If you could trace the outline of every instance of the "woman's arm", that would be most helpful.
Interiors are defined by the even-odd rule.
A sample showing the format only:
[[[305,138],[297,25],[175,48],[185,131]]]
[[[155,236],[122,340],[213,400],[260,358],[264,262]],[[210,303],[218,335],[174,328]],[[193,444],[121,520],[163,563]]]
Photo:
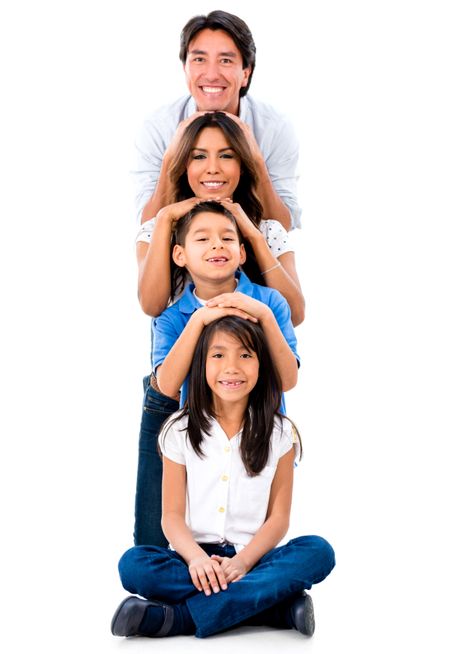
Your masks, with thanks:
[[[140,242],[137,243],[138,274],[138,296],[143,311],[148,315],[156,317],[166,308],[170,295],[171,285],[170,270],[171,248],[171,239],[173,223],[188,212],[200,201],[194,197],[187,200],[167,206],[160,210],[156,216],[152,236],[149,244]]]
[[[227,199],[221,202],[234,216],[242,235],[248,240],[252,247],[257,263],[267,285],[279,291],[287,301],[290,307],[292,323],[295,327],[304,320],[305,310],[305,302],[295,266],[295,256],[293,251],[283,253],[277,259],[273,254],[263,233],[251,221],[238,203],[233,203]],[[277,266],[278,262],[282,265]]]
[[[269,551],[275,547],[285,535],[289,527],[289,520],[292,497],[293,477],[295,451],[293,447],[279,459],[275,475],[271,487],[267,517],[264,523],[251,540],[238,554],[231,558],[213,557],[220,562],[227,582],[237,581],[253,568],[256,563]]]
[[[193,538],[192,533],[185,521],[186,499],[186,467],[165,457],[163,457],[162,503],[162,526],[164,534],[176,552],[182,556],[188,566],[192,581],[197,590],[204,591],[206,595],[210,595],[211,591],[218,592],[227,588],[225,577],[219,563],[209,557]]]

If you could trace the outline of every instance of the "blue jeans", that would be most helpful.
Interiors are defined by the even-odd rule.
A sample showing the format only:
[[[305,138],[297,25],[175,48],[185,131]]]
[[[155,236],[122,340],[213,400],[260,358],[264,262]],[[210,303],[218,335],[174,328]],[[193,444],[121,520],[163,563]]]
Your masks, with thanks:
[[[186,603],[196,627],[196,636],[202,638],[231,628],[298,594],[323,580],[331,571],[335,564],[334,551],[326,540],[318,536],[304,536],[291,540],[286,544],[271,550],[261,558],[254,568],[238,582],[229,584],[227,590],[208,596],[194,588],[187,566],[182,557],[172,550],[149,546],[135,547],[125,552],[119,563],[119,571],[124,588],[131,593],[170,604]],[[236,553],[232,546],[202,544],[203,549],[210,555],[232,556]]]
[[[167,541],[161,529],[161,498],[162,476],[162,462],[157,448],[158,434],[164,421],[179,408],[179,403],[175,400],[160,393],[150,386],[150,377],[145,377],[143,381],[144,385],[144,397],[139,442],[139,454],[135,503],[134,545],[155,545],[167,548]]]

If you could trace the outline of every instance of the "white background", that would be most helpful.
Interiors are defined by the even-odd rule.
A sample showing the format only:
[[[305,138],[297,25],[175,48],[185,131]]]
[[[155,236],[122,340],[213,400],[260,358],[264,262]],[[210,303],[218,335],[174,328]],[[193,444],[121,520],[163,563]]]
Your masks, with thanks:
[[[387,1],[209,2],[92,1],[28,2],[5,2],[0,11],[1,99],[1,297],[2,445],[1,468],[2,532],[2,649],[7,652],[35,650],[79,652],[134,651],[251,651],[283,648],[283,652],[448,652],[448,503],[446,442],[449,436],[448,258],[449,184],[449,27],[444,2]],[[304,227],[297,235],[297,260],[307,302],[307,320],[297,331],[302,362],[299,386],[289,395],[289,412],[301,428],[306,455],[297,475],[291,534],[320,533],[336,548],[337,567],[329,579],[313,590],[318,630],[310,641],[293,632],[242,630],[206,641],[184,638],[159,641],[114,639],[109,633],[109,619],[124,594],[115,569],[119,556],[131,543],[142,376],[148,372],[149,326],[136,301],[135,222],[131,180],[134,135],[148,111],[183,94],[185,86],[178,54],[178,34],[189,17],[218,7],[239,14],[250,24],[258,49],[252,93],[290,114],[301,144],[300,189]]]

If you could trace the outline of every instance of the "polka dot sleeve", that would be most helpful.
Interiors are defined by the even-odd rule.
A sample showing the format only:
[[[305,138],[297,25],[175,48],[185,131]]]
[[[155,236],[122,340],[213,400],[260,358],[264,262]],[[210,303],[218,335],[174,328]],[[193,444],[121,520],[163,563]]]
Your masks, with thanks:
[[[260,231],[264,236],[273,255],[277,258],[283,254],[290,251],[294,251],[294,249],[290,235],[278,221],[269,219],[270,220],[262,220],[259,226]]]

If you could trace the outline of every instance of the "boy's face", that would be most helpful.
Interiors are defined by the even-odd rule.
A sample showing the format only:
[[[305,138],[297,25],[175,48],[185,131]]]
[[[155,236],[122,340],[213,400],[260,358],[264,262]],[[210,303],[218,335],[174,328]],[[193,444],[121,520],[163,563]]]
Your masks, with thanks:
[[[184,246],[174,245],[173,258],[176,264],[182,267],[187,267],[195,284],[197,280],[223,282],[226,278],[233,277],[239,266],[244,263],[246,258],[244,246],[240,244],[235,226],[226,216],[211,212],[202,212],[194,217],[186,234]]]

